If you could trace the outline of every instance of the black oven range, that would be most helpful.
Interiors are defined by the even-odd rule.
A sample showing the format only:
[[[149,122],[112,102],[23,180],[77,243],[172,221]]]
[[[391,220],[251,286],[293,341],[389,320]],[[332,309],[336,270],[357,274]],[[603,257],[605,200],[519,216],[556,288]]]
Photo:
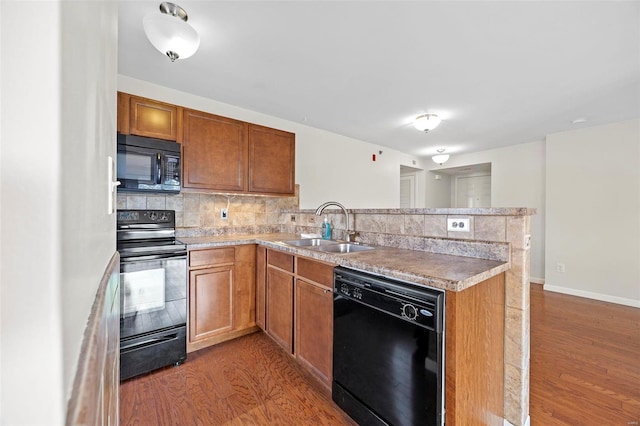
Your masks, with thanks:
[[[186,318],[187,314],[186,297],[186,258],[187,254],[186,245],[175,239],[175,212],[171,210],[117,210],[117,249],[121,256],[120,333],[120,379],[124,380],[169,365],[178,365],[186,360]]]

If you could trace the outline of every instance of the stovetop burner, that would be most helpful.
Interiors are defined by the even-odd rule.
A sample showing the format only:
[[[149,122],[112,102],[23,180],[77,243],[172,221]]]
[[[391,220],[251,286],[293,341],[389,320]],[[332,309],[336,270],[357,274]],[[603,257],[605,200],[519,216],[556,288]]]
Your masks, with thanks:
[[[117,248],[122,258],[131,257],[160,255],[173,254],[186,254],[186,245],[175,238],[175,211],[171,210],[117,210]]]

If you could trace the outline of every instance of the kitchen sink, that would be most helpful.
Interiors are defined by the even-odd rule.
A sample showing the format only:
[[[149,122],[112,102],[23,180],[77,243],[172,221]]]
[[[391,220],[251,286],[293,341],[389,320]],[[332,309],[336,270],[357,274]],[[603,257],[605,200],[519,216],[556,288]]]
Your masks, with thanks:
[[[336,244],[337,242],[335,241],[316,238],[308,238],[304,239],[300,239],[294,240],[282,241],[284,244],[302,247],[321,246],[331,244]]]
[[[330,244],[322,246],[318,248],[320,251],[334,253],[350,253],[364,251],[373,250],[375,247],[356,244],[348,243],[338,243],[334,244]]]
[[[343,254],[371,250],[376,248],[372,246],[362,245],[355,243],[349,243],[333,240],[328,240],[317,238],[306,238],[301,239],[282,241],[285,244],[298,247],[303,247],[324,252]]]

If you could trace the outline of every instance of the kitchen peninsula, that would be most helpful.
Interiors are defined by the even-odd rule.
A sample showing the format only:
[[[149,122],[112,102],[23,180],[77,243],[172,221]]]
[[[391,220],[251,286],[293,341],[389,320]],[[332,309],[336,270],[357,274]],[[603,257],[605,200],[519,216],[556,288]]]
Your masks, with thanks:
[[[520,208],[442,209],[349,209],[350,222],[358,233],[357,241],[377,246],[378,250],[327,257],[321,253],[287,246],[279,242],[298,237],[304,233],[319,233],[320,223],[312,210],[298,209],[297,185],[295,197],[263,197],[239,196],[230,201],[229,220],[220,220],[220,210],[228,205],[227,195],[189,193],[162,196],[156,195],[118,194],[118,208],[160,208],[175,209],[178,238],[186,242],[191,250],[255,245],[259,247],[330,264],[338,264],[408,281],[445,289],[450,294],[461,294],[493,276],[504,275],[504,341],[503,417],[513,425],[526,425],[529,411],[529,282],[530,218],[536,209]],[[326,213],[334,226],[334,238],[343,239],[344,217],[342,211],[327,209]],[[469,232],[463,233],[447,231],[447,218],[470,218]],[[465,268],[449,268],[437,270],[436,265],[446,266],[444,259],[456,260],[470,266],[467,277],[460,273]],[[260,261],[250,267],[260,268]],[[485,270],[476,268],[483,263]]]
[[[504,276],[504,378],[503,386],[504,416],[513,425],[525,424],[528,414],[529,337],[528,332],[529,310],[528,271],[530,215],[535,214],[535,210],[522,208],[466,209],[370,209],[349,211],[361,242],[377,246],[377,250],[343,255],[329,255],[302,248],[293,248],[280,242],[297,237],[302,233],[317,232],[320,223],[315,223],[314,211],[296,209],[297,200],[288,198],[257,199],[253,209],[243,200],[244,219],[252,209],[267,220],[259,225],[253,220],[229,222],[207,226],[182,226],[178,228],[179,234],[192,250],[252,245],[326,263],[337,264],[447,290],[448,294],[461,294],[496,276]],[[182,194],[184,195],[163,197],[131,195],[119,197],[119,206],[141,208],[161,202],[168,207],[175,207],[179,219],[185,221],[198,221],[198,215],[205,210],[201,204],[216,203],[216,195]],[[466,217],[471,219],[470,233],[464,238],[446,231],[446,217]],[[340,212],[328,210],[338,239],[343,226]]]

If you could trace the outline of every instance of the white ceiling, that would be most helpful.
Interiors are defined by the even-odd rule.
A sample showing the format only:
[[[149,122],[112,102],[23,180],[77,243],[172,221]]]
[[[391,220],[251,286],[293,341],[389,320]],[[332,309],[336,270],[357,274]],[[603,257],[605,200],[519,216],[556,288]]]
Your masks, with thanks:
[[[418,156],[435,154],[437,148],[446,148],[448,153],[469,152],[540,140],[549,133],[640,117],[640,1],[598,1],[468,1],[349,1],[175,1],[189,13],[189,23],[201,34],[201,46],[193,57],[173,62],[152,47],[141,28],[143,15],[158,12],[159,1],[122,1],[119,6],[119,73],[197,95],[392,148]],[[412,128],[410,118],[426,112],[439,114],[444,121],[427,135]],[[574,118],[587,118],[587,123],[572,124]]]

